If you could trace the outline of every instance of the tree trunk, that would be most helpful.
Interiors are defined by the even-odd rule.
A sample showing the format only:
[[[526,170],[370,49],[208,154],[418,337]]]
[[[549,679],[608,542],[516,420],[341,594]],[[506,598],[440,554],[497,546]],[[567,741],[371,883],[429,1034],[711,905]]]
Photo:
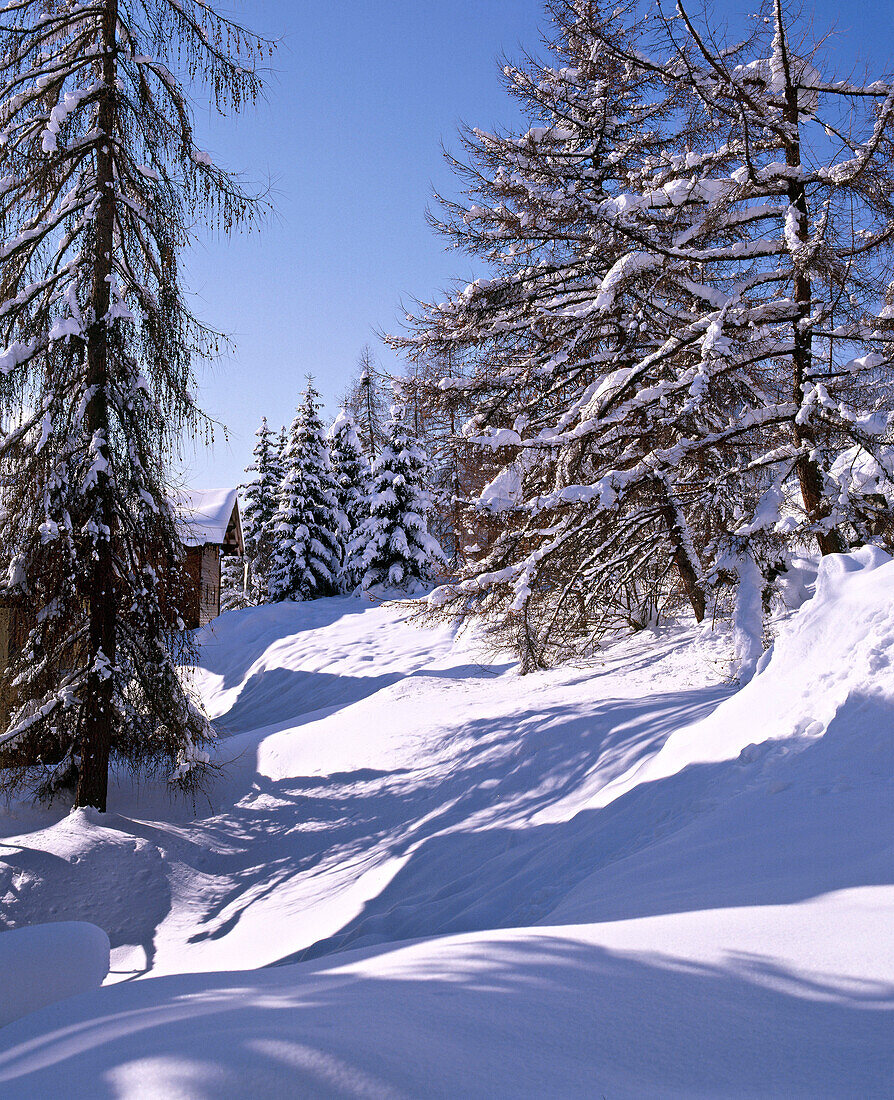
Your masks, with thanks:
[[[799,409],[803,400],[803,387],[810,374],[812,363],[812,333],[808,321],[811,311],[812,288],[809,273],[794,254],[793,298],[799,312],[793,327],[792,383],[794,403]],[[829,512],[823,498],[823,477],[819,464],[809,455],[815,447],[816,439],[812,427],[794,422],[792,426],[795,444],[801,450],[796,467],[805,510],[812,524],[820,524]],[[786,84],[786,104],[784,116],[788,132],[784,142],[787,166],[801,168],[799,132],[798,93],[793,76],[790,72]],[[794,177],[789,180],[787,194],[790,206],[797,211],[797,240],[804,245],[809,241],[809,219],[806,189],[803,180]],[[835,528],[830,531],[817,531],[817,540],[822,555],[844,552],[847,548],[840,531]],[[782,38],[781,12],[777,3],[777,35]]]
[[[673,560],[679,574],[683,589],[691,605],[697,622],[702,623],[706,612],[706,593],[701,577],[701,570],[691,543],[686,534],[685,520],[666,483],[659,479],[658,486],[661,514],[666,526],[672,549]]]
[[[91,514],[100,527],[87,583],[86,598],[88,621],[87,661],[89,670],[80,745],[81,753],[75,806],[92,806],[105,813],[107,800],[109,758],[111,746],[114,679],[110,672],[116,657],[117,596],[113,543],[115,527],[108,468],[99,470],[91,494]],[[86,411],[87,429],[104,461],[109,461],[109,358],[107,316],[109,312],[115,202],[111,143],[98,143],[96,153],[98,202],[91,296],[91,320],[86,351],[88,392],[92,393]],[[112,139],[115,126],[117,0],[105,0],[101,33],[103,53],[99,66],[103,85],[98,108],[98,131]]]

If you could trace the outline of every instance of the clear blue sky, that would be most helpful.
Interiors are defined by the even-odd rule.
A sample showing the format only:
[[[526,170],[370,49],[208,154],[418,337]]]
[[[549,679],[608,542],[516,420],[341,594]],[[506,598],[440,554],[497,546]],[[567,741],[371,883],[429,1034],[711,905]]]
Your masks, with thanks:
[[[206,411],[229,427],[229,443],[219,431],[213,450],[187,448],[185,474],[198,488],[239,484],[263,414],[276,426],[289,421],[306,373],[313,372],[330,412],[335,410],[364,343],[370,343],[385,369],[396,368],[396,359],[376,340],[375,329],[395,330],[402,316],[399,302],[435,294],[458,276],[471,277],[471,260],[446,248],[427,226],[424,215],[433,187],[455,193],[456,185],[441,156],[441,143],[457,148],[456,127],[461,120],[484,128],[513,122],[518,112],[503,92],[498,71],[499,56],[540,48],[541,0],[241,0],[235,6],[227,0],[220,6],[260,33],[279,40],[265,102],[238,119],[222,121],[200,106],[197,115],[197,139],[220,163],[256,181],[271,180],[277,213],[258,234],[206,241],[186,259],[187,276],[198,314],[236,339],[236,354],[199,372],[199,396]],[[894,67],[894,0],[802,0],[818,31],[837,28],[831,51],[845,70],[859,57],[876,71]],[[709,6],[717,19],[750,11],[749,0],[716,0]]]

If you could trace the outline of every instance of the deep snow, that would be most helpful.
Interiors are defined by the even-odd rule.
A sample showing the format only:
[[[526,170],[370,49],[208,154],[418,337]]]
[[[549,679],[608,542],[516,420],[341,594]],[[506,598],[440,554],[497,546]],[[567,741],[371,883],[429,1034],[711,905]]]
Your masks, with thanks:
[[[815,596],[788,624],[756,677],[738,692],[724,680],[723,644],[707,633],[675,629],[618,642],[591,665],[519,678],[512,666],[444,627],[423,629],[405,621],[411,606],[336,599],[228,613],[203,632],[197,684],[227,735],[219,748],[226,772],[197,810],[118,782],[111,814],[50,815],[15,805],[0,821],[0,912],[7,928],[56,920],[92,920],[110,934],[113,986],[42,1009],[0,1030],[0,1091],[31,1096],[472,1096],[889,1095],[894,992],[892,756],[894,725],[894,561],[866,552],[824,562]]]

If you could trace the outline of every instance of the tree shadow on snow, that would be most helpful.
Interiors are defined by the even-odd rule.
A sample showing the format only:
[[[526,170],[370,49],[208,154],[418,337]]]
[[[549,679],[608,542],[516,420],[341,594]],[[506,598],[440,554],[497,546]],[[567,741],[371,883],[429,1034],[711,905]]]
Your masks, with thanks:
[[[442,845],[460,844],[447,858],[459,863],[435,871],[436,885],[422,888],[440,898],[442,891],[474,889],[475,844],[496,845],[496,852],[517,848],[529,829],[491,829],[435,839],[437,832],[459,828],[473,815],[499,817],[510,813],[523,820],[576,792],[596,768],[606,782],[655,751],[671,731],[707,714],[729,691],[724,689],[671,692],[644,700],[616,700],[532,708],[507,718],[505,714],[468,723],[457,732],[458,753],[447,771],[374,770],[277,780],[254,774],[251,793],[219,818],[203,821],[201,845],[177,839],[177,856],[202,872],[220,876],[227,885],[195,915],[196,927],[191,942],[218,938],[233,929],[246,910],[290,879],[355,861],[369,851],[382,860],[403,856],[416,846],[409,867],[427,867]],[[391,895],[386,890],[381,903],[391,906]],[[450,677],[450,669],[431,673]],[[153,841],[171,847],[172,839]],[[471,885],[461,884],[468,870]],[[404,875],[392,885],[399,891]],[[485,893],[494,884],[480,884]],[[530,835],[547,835],[535,828]]]
[[[258,730],[278,724],[289,729],[321,711],[337,709],[358,702],[406,677],[399,673],[377,676],[349,676],[312,671],[271,668],[252,675],[246,682],[233,706],[214,721],[215,728],[222,734],[231,735]]]
[[[822,737],[811,741],[767,743],[732,761],[692,765],[671,776],[642,784],[603,808],[583,810],[566,823],[449,830],[469,815],[488,769],[486,759],[464,769],[459,781],[470,788],[466,796],[427,821],[429,837],[408,836],[409,844],[392,846],[390,855],[415,845],[407,862],[360,914],[335,934],[281,960],[287,962],[310,959],[356,947],[486,928],[609,921],[704,909],[790,903],[835,890],[894,882],[894,805],[891,794],[893,713],[885,701],[864,697],[848,700]],[[581,757],[575,761],[573,731],[558,727],[553,748],[553,767],[542,759],[543,745],[530,757],[522,745],[516,766],[486,791],[495,798],[511,797],[516,775],[517,789],[536,788],[538,779],[553,772],[553,794],[574,783],[584,759],[593,760],[594,746],[583,730],[577,731]],[[680,701],[652,700],[651,716],[680,726]],[[619,726],[607,738],[616,754]],[[641,757],[649,746],[638,740],[636,749]],[[625,707],[610,708],[616,720]],[[636,741],[636,723],[626,723]]]
[[[793,974],[758,956],[735,956],[718,965],[610,950],[571,938],[528,934],[516,940],[488,939],[460,945],[449,957],[409,952],[360,952],[340,959],[336,970],[324,965],[238,973],[181,975],[114,987],[43,1010],[3,1029],[0,1082],[11,1095],[107,1098],[140,1093],[218,1097],[253,1096],[392,1096],[537,1097],[746,1096],[886,1096],[892,1070],[888,1014],[881,1010],[894,991],[878,983],[844,987],[830,976]]]

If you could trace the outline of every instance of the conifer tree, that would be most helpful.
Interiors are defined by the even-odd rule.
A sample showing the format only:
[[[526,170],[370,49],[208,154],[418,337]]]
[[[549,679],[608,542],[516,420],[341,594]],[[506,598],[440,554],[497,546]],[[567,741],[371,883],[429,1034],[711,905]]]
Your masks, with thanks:
[[[285,454],[286,472],[280,487],[278,508],[274,520],[275,541],[268,581],[270,600],[307,600],[337,593],[343,549],[341,534],[344,522],[338,506],[336,486],[322,423],[319,416],[319,396],[310,378],[304,397],[293,421]]]
[[[286,453],[289,442],[289,434],[285,425],[282,425],[277,437],[275,454],[276,464],[276,468],[281,481],[286,472]]]
[[[190,103],[169,63],[205,80],[218,110],[238,109],[256,97],[260,84],[253,68],[265,45],[199,0],[96,0],[83,4],[58,0],[19,0],[0,11],[0,241],[0,402],[8,430],[1,443],[5,496],[0,539],[13,558],[6,598],[17,601],[32,623],[24,645],[3,676],[17,701],[0,745],[9,783],[30,783],[42,796],[75,782],[75,804],[105,810],[110,759],[161,770],[189,785],[201,775],[209,731],[175,667],[186,643],[169,603],[177,589],[180,548],[167,491],[167,462],[184,429],[194,430],[199,417],[191,395],[193,358],[214,355],[218,338],[192,315],[181,285],[177,259],[201,217],[227,231],[253,215],[257,204],[195,144]]]
[[[342,544],[345,548],[340,583],[343,590],[352,591],[360,581],[356,563],[347,552],[347,548],[352,544],[359,529],[370,513],[370,469],[364,457],[351,414],[344,407],[339,413],[329,431],[328,436],[333,475],[335,480],[337,505],[343,518],[341,537]]]
[[[399,589],[411,592],[430,581],[438,569],[446,566],[442,550],[426,529],[431,497],[427,489],[428,462],[424,451],[406,423],[404,409],[399,405],[393,405],[386,442],[373,468],[370,513],[355,535],[348,552],[360,575],[363,588]]]
[[[242,515],[245,550],[248,567],[247,597],[255,604],[266,602],[267,594],[266,578],[269,572],[274,542],[274,520],[279,504],[279,490],[283,477],[278,444],[264,417],[256,433],[257,440],[253,453],[253,462],[245,469],[256,476],[244,486],[245,502]]]
[[[251,605],[248,588],[246,582],[246,570],[248,559],[240,555],[227,555],[222,558],[221,564],[220,601],[221,611],[239,610]]]
[[[357,367],[357,375],[345,402],[353,417],[363,453],[369,465],[373,464],[386,438],[387,409],[381,391],[381,379],[370,347],[366,345],[361,350]]]

